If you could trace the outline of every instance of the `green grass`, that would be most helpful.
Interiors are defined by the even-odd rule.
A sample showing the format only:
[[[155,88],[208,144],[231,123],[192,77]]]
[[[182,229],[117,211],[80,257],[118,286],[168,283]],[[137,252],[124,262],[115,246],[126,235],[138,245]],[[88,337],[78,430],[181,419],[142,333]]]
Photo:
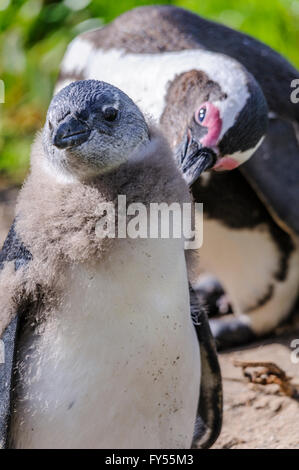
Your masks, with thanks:
[[[0,0],[0,78],[5,82],[5,104],[0,104],[0,172],[15,181],[22,179],[28,167],[30,145],[36,132],[43,124],[47,107],[51,97],[60,62],[69,41],[78,33],[110,21],[123,12],[136,6],[158,3],[167,3],[187,8],[213,20],[218,21],[252,35],[268,44],[283,54],[292,62],[299,67],[298,47],[299,43],[299,0],[217,0],[177,0],[166,2],[123,0],[117,2],[97,0],[66,0],[58,2],[47,0]]]

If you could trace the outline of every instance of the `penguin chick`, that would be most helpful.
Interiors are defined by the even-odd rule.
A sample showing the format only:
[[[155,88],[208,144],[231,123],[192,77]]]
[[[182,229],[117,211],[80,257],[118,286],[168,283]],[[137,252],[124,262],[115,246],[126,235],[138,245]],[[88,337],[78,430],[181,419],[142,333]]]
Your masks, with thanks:
[[[100,87],[94,85],[94,81],[82,81],[72,86],[67,87],[54,97],[47,114],[47,120],[43,133],[43,146],[48,157],[46,163],[66,180],[72,180],[77,179],[85,181],[98,175],[109,172],[128,160],[141,144],[145,144],[149,139],[148,129],[142,114],[132,101],[121,91],[103,83]],[[99,146],[101,150],[99,159]]]
[[[1,332],[7,325],[8,342],[18,329],[16,355],[10,358],[14,368],[11,418],[8,427],[8,446],[15,448],[183,448],[191,447],[198,407],[200,383],[200,346],[190,313],[188,284],[182,239],[117,238],[100,240],[95,227],[103,215],[100,205],[111,201],[115,207],[118,194],[126,195],[127,203],[142,202],[148,209],[150,202],[189,202],[189,194],[166,143],[160,133],[147,125],[141,112],[123,92],[103,82],[88,80],[72,83],[53,98],[42,134],[38,136],[32,152],[31,172],[20,194],[15,220],[1,254]]]

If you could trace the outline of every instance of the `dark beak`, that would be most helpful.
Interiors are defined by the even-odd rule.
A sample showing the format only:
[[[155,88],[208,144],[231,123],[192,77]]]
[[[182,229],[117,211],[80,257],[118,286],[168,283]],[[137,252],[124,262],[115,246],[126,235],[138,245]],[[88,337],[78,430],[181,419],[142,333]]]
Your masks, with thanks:
[[[185,180],[190,187],[192,186],[203,172],[213,167],[216,161],[217,157],[215,153],[212,149],[202,146],[198,141],[194,139],[189,128],[182,144],[178,150],[178,154],[177,159]]]
[[[80,121],[73,117],[67,117],[58,127],[54,133],[53,138],[53,143],[56,147],[61,148],[68,148],[72,147],[77,146],[83,143],[88,139],[90,134],[90,130],[86,123]]]

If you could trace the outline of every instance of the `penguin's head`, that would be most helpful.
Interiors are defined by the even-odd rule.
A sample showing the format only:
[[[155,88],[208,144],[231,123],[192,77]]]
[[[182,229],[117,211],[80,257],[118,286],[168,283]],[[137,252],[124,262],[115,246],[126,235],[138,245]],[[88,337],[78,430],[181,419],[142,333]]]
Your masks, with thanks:
[[[63,89],[53,98],[48,111],[45,125],[43,131],[43,144],[47,160],[56,171],[65,176],[69,176],[83,180],[108,172],[129,160],[132,154],[149,141],[149,133],[147,125],[141,112],[131,99],[119,89],[109,84],[95,80],[83,80],[72,83]]]
[[[265,98],[261,89],[251,74],[235,60],[222,56],[215,54],[217,58],[211,61],[211,74],[200,70],[191,70],[178,75],[169,85],[166,98],[166,105],[161,119],[161,123],[170,139],[170,144],[175,150],[177,162],[187,182],[190,186],[195,182],[203,171],[210,169],[217,171],[231,170],[236,168],[250,158],[258,147],[266,133],[268,121],[268,110]]]

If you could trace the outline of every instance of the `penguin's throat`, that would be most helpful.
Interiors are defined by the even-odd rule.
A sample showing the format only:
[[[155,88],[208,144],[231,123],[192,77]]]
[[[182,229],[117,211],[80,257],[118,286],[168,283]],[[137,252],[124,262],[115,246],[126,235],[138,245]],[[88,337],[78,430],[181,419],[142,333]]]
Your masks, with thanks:
[[[231,157],[224,157],[217,161],[217,163],[213,166],[213,170],[218,171],[232,170],[238,167],[240,164],[238,161]]]

